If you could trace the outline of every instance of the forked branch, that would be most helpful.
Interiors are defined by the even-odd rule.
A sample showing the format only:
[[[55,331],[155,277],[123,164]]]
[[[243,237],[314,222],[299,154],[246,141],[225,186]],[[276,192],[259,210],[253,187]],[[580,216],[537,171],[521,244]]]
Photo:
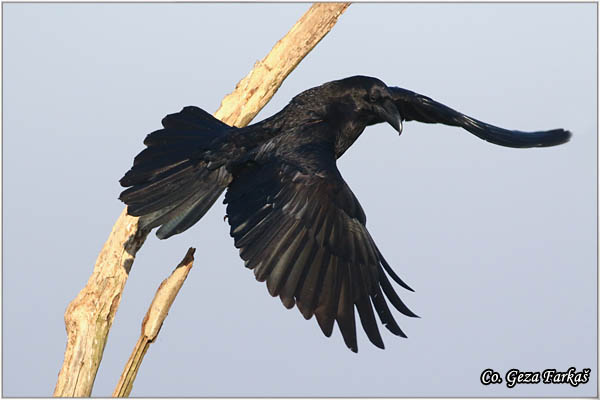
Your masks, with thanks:
[[[169,277],[164,280],[159,287],[142,323],[141,334],[126,365],[119,381],[113,393],[113,397],[128,397],[130,393],[138,371],[144,356],[150,345],[157,337],[170,308],[189,273],[193,265],[195,248],[190,248],[182,260]]]
[[[63,363],[54,392],[54,396],[67,397],[73,396],[86,397],[90,396],[106,342],[128,275],[136,254],[143,244],[147,234],[138,228],[137,217],[128,216],[124,210],[118,219],[96,262],[93,272],[86,285],[69,305],[65,313],[65,321],[68,339]],[[350,3],[315,3],[281,40],[277,42],[271,51],[263,60],[259,61],[248,75],[238,83],[233,93],[225,97],[215,116],[228,124],[241,127],[247,125],[273,96],[284,80],[297,65],[332,28],[341,14],[345,11]]]

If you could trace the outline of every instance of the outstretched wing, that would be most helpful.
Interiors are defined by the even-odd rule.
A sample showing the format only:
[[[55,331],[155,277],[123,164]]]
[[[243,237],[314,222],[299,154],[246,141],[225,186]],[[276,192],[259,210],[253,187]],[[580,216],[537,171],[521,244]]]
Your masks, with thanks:
[[[337,170],[333,154],[311,150],[301,161],[301,152],[294,152],[294,162],[273,156],[263,164],[251,163],[236,173],[225,197],[230,231],[246,267],[253,269],[258,281],[266,281],[269,294],[279,296],[286,308],[296,306],[307,320],[314,314],[323,333],[330,337],[336,320],[346,344],[352,351],[357,352],[357,344],[354,307],[356,307],[363,327],[371,342],[381,348],[385,348],[373,312],[374,307],[382,323],[395,335],[406,337],[395,321],[385,300],[384,293],[397,310],[408,316],[415,316],[398,297],[385,273],[406,289],[411,290],[391,269],[379,251],[365,226],[366,218],[360,204]]]
[[[413,120],[426,123],[440,123],[453,126],[461,127],[482,139],[498,145],[517,148],[544,147],[558,145],[569,141],[571,133],[563,129],[556,129],[547,131],[527,132],[503,129],[477,120],[450,108],[426,96],[404,89],[390,86],[389,90],[396,105],[403,119],[408,121]]]

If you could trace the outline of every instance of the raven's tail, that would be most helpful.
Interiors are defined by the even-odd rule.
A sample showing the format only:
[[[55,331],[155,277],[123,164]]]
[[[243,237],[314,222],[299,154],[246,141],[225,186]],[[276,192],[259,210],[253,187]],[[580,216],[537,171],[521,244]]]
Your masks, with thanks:
[[[120,181],[121,186],[129,188],[121,193],[119,198],[128,205],[128,215],[140,216],[140,227],[145,230],[160,226],[157,235],[161,240],[186,230],[198,221],[210,208],[230,182],[231,177],[224,167],[213,170],[206,169],[206,162],[193,157],[213,140],[232,128],[197,107],[185,107],[181,112],[169,115],[162,120],[164,129],[153,132],[145,138],[144,143],[147,147],[135,157],[133,166]]]

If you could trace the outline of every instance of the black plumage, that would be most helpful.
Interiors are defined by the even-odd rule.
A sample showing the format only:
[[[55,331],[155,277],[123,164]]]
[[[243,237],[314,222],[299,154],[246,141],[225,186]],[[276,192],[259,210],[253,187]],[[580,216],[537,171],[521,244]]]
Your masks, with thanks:
[[[401,88],[389,87],[376,78],[356,76],[320,85],[299,94],[280,112],[265,120],[244,128],[229,127],[199,108],[187,107],[162,119],[163,128],[147,136],[144,142],[147,147],[134,160],[134,165],[119,182],[127,188],[119,198],[128,205],[128,214],[141,217],[139,222],[145,230],[160,226],[157,235],[163,239],[186,230],[203,216],[224,190],[231,235],[246,266],[254,271],[257,280],[265,282],[270,295],[279,297],[286,308],[291,308],[295,305],[307,320],[314,315],[323,333],[329,337],[336,322],[348,347],[357,352],[355,307],[365,333],[375,346],[384,348],[375,313],[386,328],[395,335],[406,337],[389,309],[387,300],[402,314],[412,317],[416,316],[400,299],[387,276],[405,289],[412,290],[392,270],[367,230],[365,212],[336,167],[336,161],[354,142],[367,126],[386,121],[401,133],[403,120],[459,126],[489,142],[510,147],[540,147],[557,145],[568,141],[571,133],[561,129],[537,132],[510,131],[475,120],[427,97]]]

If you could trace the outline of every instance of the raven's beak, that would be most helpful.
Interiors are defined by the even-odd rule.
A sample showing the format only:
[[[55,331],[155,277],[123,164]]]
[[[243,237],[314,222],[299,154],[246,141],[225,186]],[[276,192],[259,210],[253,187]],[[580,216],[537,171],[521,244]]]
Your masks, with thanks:
[[[382,106],[378,108],[379,115],[383,120],[387,122],[395,129],[401,134],[403,126],[402,125],[402,119],[400,114],[396,106],[392,100],[386,99]]]

